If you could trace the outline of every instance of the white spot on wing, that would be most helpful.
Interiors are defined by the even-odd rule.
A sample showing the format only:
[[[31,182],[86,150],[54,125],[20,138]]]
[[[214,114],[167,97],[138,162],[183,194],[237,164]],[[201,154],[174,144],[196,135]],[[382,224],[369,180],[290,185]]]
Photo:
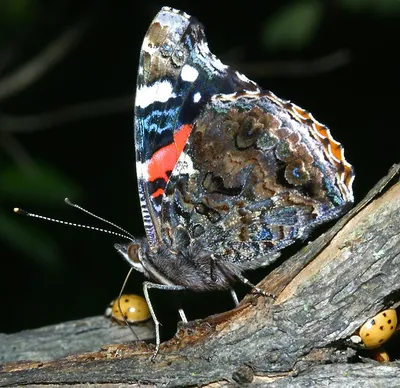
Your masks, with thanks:
[[[198,103],[201,98],[201,94],[198,92],[194,94],[193,98],[193,102]]]
[[[192,175],[196,172],[195,171],[192,160],[190,156],[184,152],[183,151],[179,158],[176,168],[180,175],[181,174],[185,174]]]
[[[144,108],[155,102],[165,102],[172,98],[176,97],[176,95],[173,91],[172,85],[169,81],[166,80],[157,82],[150,86],[143,86],[136,91],[136,96],[135,105],[139,107]]]
[[[190,82],[194,82],[197,78],[199,74],[197,70],[193,67],[187,64],[183,66],[181,73],[181,78],[183,81]]]

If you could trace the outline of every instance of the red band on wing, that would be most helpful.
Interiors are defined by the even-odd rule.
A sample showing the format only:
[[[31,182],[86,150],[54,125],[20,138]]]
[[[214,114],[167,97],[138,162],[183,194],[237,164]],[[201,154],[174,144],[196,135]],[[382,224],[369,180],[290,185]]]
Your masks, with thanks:
[[[163,195],[165,191],[163,190],[165,189],[159,188],[152,194],[152,196],[153,198],[157,198],[158,196]]]
[[[180,129],[174,133],[174,140],[178,154],[177,155],[176,161],[177,161],[187,142],[187,140],[191,132],[193,125],[189,124],[184,124],[186,125],[182,125]]]
[[[154,154],[147,164],[148,179],[151,183],[157,179],[164,179],[167,184],[169,177],[166,172],[172,172],[179,157],[184,148],[191,131],[192,127],[189,123],[181,126],[179,130],[174,133],[174,142],[168,145],[163,147],[154,153]],[[151,195],[155,198],[164,193],[164,189],[158,189]]]

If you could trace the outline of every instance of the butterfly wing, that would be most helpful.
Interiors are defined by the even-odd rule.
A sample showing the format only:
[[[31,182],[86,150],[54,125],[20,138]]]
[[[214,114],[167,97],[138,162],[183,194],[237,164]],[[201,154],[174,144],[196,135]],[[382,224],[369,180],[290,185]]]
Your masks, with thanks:
[[[192,130],[194,121],[210,98],[217,93],[233,93],[237,91],[259,92],[259,88],[255,83],[223,64],[209,51],[202,26],[192,17],[183,12],[164,7],[156,16],[145,36],[140,55],[135,104],[135,136],[136,164],[141,207],[148,243],[151,250],[156,250],[162,238],[161,213],[165,190],[171,174]]]

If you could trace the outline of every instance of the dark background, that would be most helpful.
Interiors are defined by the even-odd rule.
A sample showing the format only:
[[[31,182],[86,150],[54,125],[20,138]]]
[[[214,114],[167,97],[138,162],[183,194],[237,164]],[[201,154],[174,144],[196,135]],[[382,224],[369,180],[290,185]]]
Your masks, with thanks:
[[[64,204],[63,197],[69,197],[91,211],[120,225],[136,235],[143,235],[134,170],[133,114],[128,101],[133,98],[140,46],[149,24],[163,4],[155,1],[139,2],[131,0],[74,0],[42,1],[4,0],[0,6],[0,93],[3,80],[34,57],[64,31],[80,22],[84,22],[83,35],[63,59],[35,82],[0,102],[0,290],[3,300],[0,324],[0,332],[11,332],[103,313],[110,300],[117,296],[128,268],[112,247],[122,239],[94,232],[16,216],[11,211],[16,206],[50,217],[107,228],[107,226]],[[173,1],[167,4],[197,17],[204,24],[211,50],[226,63],[233,64],[265,88],[311,111],[316,118],[330,127],[336,139],[345,145],[346,159],[355,166],[356,176],[354,188],[357,202],[384,175],[392,164],[399,161],[398,124],[398,89],[400,18],[399,2],[392,0],[378,2],[364,0],[318,1],[244,2],[239,8],[232,1],[223,6],[216,3]],[[128,102],[112,114],[102,115],[104,109],[97,106],[93,115],[68,122],[69,114],[57,124],[44,128],[30,128],[30,118],[20,132],[12,131],[3,118],[16,118],[64,109],[68,106],[124,96]],[[183,300],[190,320],[231,308],[229,295],[188,295]],[[173,335],[178,318],[174,299],[171,294],[154,291],[152,295],[166,337]],[[291,11],[299,16],[282,31],[312,28],[307,37],[293,41],[282,39],[272,46],[265,43],[265,31],[280,31],[282,13]],[[331,72],[304,65],[334,53]],[[130,292],[141,293],[142,276],[134,273],[127,288]],[[314,25],[303,13],[313,7],[318,10]],[[289,73],[280,61],[290,64],[297,74]]]

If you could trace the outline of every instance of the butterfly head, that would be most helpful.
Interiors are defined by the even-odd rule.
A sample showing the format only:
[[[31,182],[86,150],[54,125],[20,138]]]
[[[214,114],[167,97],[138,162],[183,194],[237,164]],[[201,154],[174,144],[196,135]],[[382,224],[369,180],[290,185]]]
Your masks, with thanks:
[[[143,258],[144,260],[142,245],[143,247],[143,241],[139,239],[134,239],[128,243],[122,243],[114,244],[115,248],[118,252],[136,271],[140,272],[145,273],[145,269],[143,265]]]

